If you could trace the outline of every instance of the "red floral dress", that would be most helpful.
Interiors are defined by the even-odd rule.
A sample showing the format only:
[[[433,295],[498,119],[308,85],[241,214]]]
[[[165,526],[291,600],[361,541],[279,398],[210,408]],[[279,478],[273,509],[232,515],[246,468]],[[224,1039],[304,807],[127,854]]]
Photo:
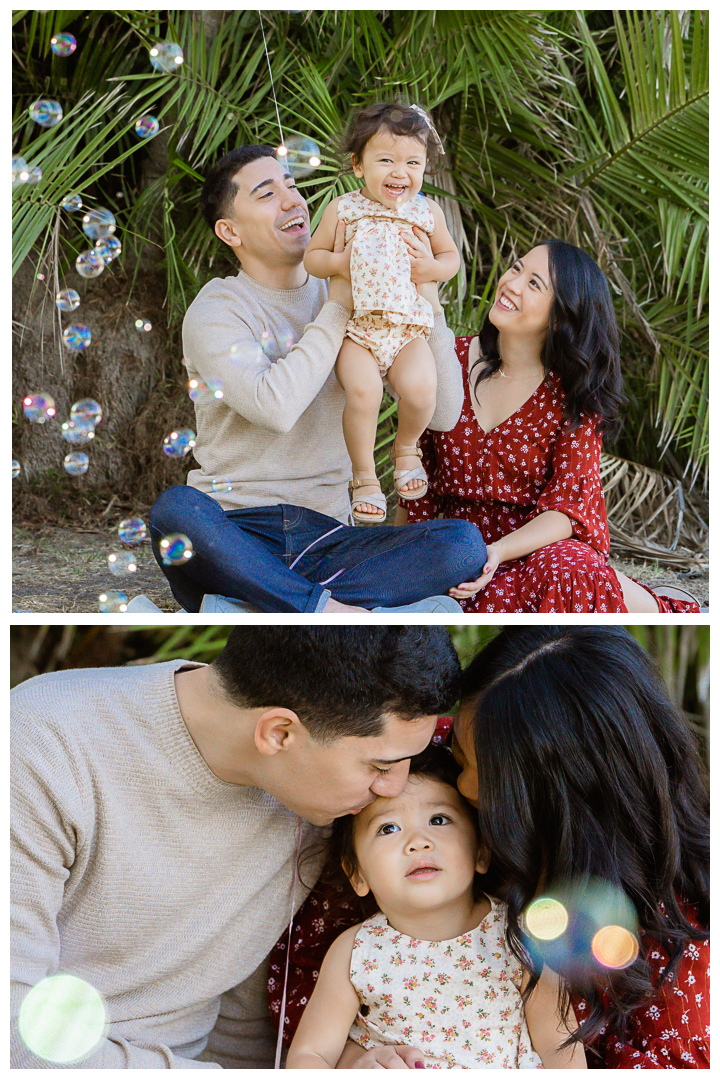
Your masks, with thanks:
[[[573,430],[563,411],[564,393],[558,376],[551,372],[532,396],[506,420],[486,433],[478,423],[472,405],[468,372],[469,337],[456,338],[456,351],[462,367],[465,393],[460,420],[450,432],[425,432],[420,443],[430,486],[425,497],[404,502],[411,523],[440,517],[465,519],[477,525],[488,545],[549,510],[565,513],[573,524],[573,536],[541,548],[524,557],[500,564],[488,585],[473,598],[460,602],[465,612],[626,612],[622,587],[608,561],[609,535],[603,490],[599,470],[602,438],[595,433],[596,417],[589,417]],[[660,611],[699,611],[696,604],[656,597]]]

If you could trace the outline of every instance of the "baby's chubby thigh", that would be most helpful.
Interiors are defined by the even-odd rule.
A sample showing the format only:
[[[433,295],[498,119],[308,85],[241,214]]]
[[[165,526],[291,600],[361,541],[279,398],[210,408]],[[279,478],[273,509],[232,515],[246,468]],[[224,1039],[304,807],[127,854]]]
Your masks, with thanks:
[[[377,362],[372,352],[366,346],[347,336],[343,342],[336,362],[335,373],[338,380],[345,392],[347,401],[357,408],[374,410],[376,415],[379,410],[383,394],[382,376]]]
[[[405,335],[405,342],[397,353],[394,360],[387,373],[387,379],[395,393],[408,407],[424,411],[428,409],[434,412],[437,389],[437,370],[434,356],[424,335],[412,336],[413,332],[422,331],[426,328],[404,327]]]

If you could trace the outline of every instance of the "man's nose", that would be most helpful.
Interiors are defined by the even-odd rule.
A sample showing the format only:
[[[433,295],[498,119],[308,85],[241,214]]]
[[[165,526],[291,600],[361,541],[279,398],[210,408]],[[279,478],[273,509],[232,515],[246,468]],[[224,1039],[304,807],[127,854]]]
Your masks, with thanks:
[[[376,794],[387,798],[398,796],[403,790],[407,781],[409,770],[409,761],[402,761],[393,765],[388,773],[382,775],[378,775],[370,786],[370,790]]]

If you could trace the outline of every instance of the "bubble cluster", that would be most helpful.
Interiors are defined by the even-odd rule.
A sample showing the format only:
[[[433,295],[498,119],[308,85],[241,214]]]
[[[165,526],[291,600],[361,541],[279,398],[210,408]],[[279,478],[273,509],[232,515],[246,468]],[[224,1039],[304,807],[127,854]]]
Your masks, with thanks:
[[[85,453],[78,451],[74,451],[65,456],[64,461],[64,467],[70,476],[77,476],[82,475],[88,470],[89,464],[89,458]]]
[[[26,183],[29,175],[29,167],[25,159],[19,156],[12,157],[12,180],[13,186],[19,186]]]
[[[135,127],[136,134],[141,138],[151,138],[157,135],[160,129],[160,125],[158,119],[151,115],[141,116],[136,122]]]
[[[220,479],[211,481],[211,488],[214,493],[230,493],[233,489],[233,483],[229,480]]]
[[[199,405],[203,405],[208,404],[216,400],[221,400],[224,396],[223,386],[221,380],[217,379],[211,379],[204,382],[193,378],[188,381],[188,393],[192,401]]]
[[[281,161],[287,164],[289,171],[296,177],[306,176],[313,172],[321,163],[320,151],[316,142],[309,137],[299,136],[290,136],[285,140],[284,145],[277,148],[277,154]]]
[[[50,44],[52,52],[59,57],[66,57],[70,55],[75,51],[77,44],[75,37],[71,34],[67,33],[61,33],[52,37]]]
[[[132,552],[122,550],[117,552],[113,552],[109,554],[107,559],[109,572],[114,575],[119,576],[125,576],[135,572],[137,569],[137,563],[135,557]]]
[[[80,304],[80,296],[74,289],[65,289],[58,292],[56,296],[56,305],[60,311],[67,312],[74,311]]]
[[[195,444],[196,437],[195,432],[189,429],[179,429],[170,433],[163,441],[163,449],[166,454],[171,457],[182,457],[190,453]]]
[[[128,599],[127,594],[121,591],[108,589],[101,593],[98,598],[98,610],[102,613],[122,613],[126,612]]]
[[[162,554],[162,562],[166,565],[182,565],[194,556],[192,541],[184,534],[177,533],[169,534],[161,539],[159,546]]]
[[[91,1053],[105,1036],[107,1028],[107,1016],[102,997],[94,987],[76,976],[65,974],[57,974],[44,979],[35,985],[24,998],[19,1012],[19,1031],[24,1044],[35,1056],[58,1065],[66,1065],[81,1061]]]
[[[19,462],[13,458],[12,463],[12,479],[16,479],[20,476],[21,468]]]
[[[70,419],[76,422],[85,422],[92,423],[95,427],[102,421],[103,415],[101,405],[93,399],[81,399],[72,405],[70,411]]]
[[[64,440],[74,445],[84,445],[93,440],[95,436],[95,428],[92,421],[75,420],[71,419],[62,423],[61,428],[61,434]]]
[[[80,195],[76,194],[71,194],[64,197],[61,203],[61,208],[69,212],[76,212],[82,209],[82,201]]]
[[[91,332],[88,327],[80,324],[74,324],[67,327],[63,332],[63,340],[66,347],[76,351],[83,351],[90,345],[92,337]]]
[[[49,419],[53,418],[56,414],[55,403],[53,398],[49,395],[42,392],[40,393],[26,396],[23,401],[23,411],[28,420],[34,423],[43,424]]]
[[[105,261],[93,248],[78,255],[75,263],[77,272],[84,278],[90,279],[99,276],[105,268]]]
[[[118,528],[118,536],[123,543],[130,545],[134,545],[139,544],[147,538],[147,527],[144,521],[138,517],[129,517],[120,522]]]
[[[121,254],[121,242],[116,236],[105,236],[98,239],[95,244],[94,249],[96,253],[106,264],[110,263]]]
[[[63,111],[61,106],[57,101],[44,99],[41,99],[31,104],[29,108],[29,114],[31,119],[43,127],[50,128],[59,124],[63,117]]]
[[[96,208],[85,213],[82,220],[82,228],[87,237],[94,240],[114,234],[116,227],[116,220],[112,212],[104,208]]]
[[[177,71],[184,61],[184,56],[181,48],[178,44],[168,41],[158,43],[151,48],[149,52],[151,65],[155,70],[167,73],[172,73]]]

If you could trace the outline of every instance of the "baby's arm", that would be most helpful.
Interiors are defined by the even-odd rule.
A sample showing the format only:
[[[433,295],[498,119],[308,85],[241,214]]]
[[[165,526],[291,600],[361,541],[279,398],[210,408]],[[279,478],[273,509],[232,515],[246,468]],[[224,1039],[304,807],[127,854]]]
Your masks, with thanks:
[[[345,1047],[349,1032],[360,1005],[360,1001],[349,979],[350,960],[355,936],[359,927],[355,926],[344,932],[333,942],[323,961],[315,988],[303,1014],[288,1052],[286,1069],[334,1069]]]
[[[303,258],[305,268],[312,276],[323,279],[335,275],[340,275],[350,280],[350,245],[347,245],[344,252],[334,252],[336,231],[338,226],[337,205],[339,197],[329,203],[324,212],[320,222],[312,236]]]
[[[558,1003],[559,977],[545,965],[539,980],[525,1006],[525,1014],[529,1033],[534,1049],[540,1057],[545,1068],[560,1069],[582,1069],[587,1068],[586,1056],[582,1042],[578,1042],[565,1049],[560,1049],[561,1044],[579,1027],[571,1006],[566,1024],[560,1017]],[[522,984],[523,990],[529,978],[529,974],[525,972]]]
[[[428,197],[427,202],[432,214],[435,226],[434,231],[429,240],[432,251],[432,257],[416,257],[414,252],[410,249],[412,281],[417,285],[433,281],[439,282],[451,280],[460,268],[460,255],[447,227],[444,215],[440,207]]]

